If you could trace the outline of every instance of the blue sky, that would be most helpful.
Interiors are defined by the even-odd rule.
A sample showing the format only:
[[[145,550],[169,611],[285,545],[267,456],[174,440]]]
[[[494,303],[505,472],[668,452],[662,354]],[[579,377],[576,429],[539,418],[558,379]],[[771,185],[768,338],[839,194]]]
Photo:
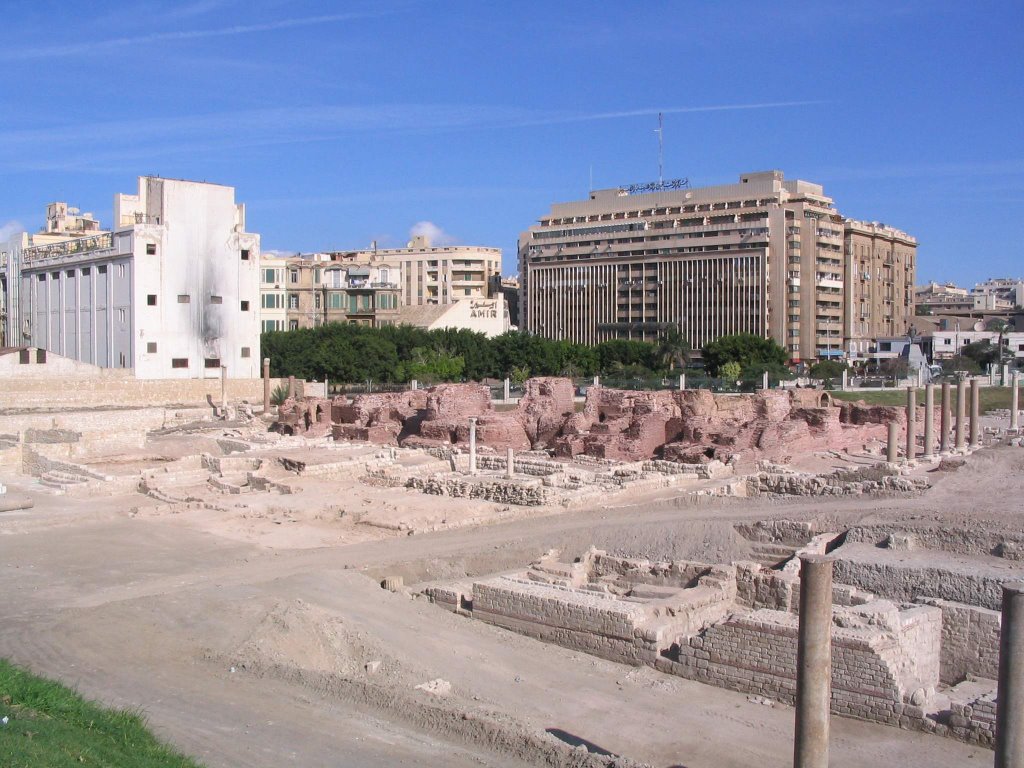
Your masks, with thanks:
[[[40,227],[46,202],[60,198],[109,220],[113,193],[133,191],[139,173],[233,184],[265,249],[310,250],[402,245],[417,222],[431,222],[449,241],[503,247],[506,273],[514,273],[516,236],[557,201],[583,198],[592,180],[600,188],[657,178],[657,112],[665,111],[665,174],[698,185],[733,182],[742,172],[772,168],[822,184],[845,215],[883,221],[909,231],[920,240],[918,282],[935,279],[971,284],[989,276],[1024,276],[1021,223],[1024,218],[1024,10],[1021,0],[786,2],[498,2],[387,0],[341,3],[264,0],[185,0],[179,3],[64,3],[5,0],[0,66],[0,229]]]

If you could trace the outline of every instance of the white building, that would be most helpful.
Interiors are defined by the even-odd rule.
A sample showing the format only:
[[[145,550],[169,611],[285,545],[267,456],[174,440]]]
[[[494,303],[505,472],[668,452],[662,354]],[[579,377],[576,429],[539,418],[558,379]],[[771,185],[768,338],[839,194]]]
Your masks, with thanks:
[[[102,367],[133,369],[137,379],[220,377],[223,365],[233,379],[259,376],[259,236],[245,231],[245,206],[236,204],[231,186],[140,176],[138,193],[115,195],[113,231],[55,231],[14,237],[6,246],[0,245],[0,283],[5,293],[7,345],[29,345]]]
[[[498,336],[511,330],[508,307],[503,295],[498,294],[489,298],[470,298],[462,299],[446,305],[432,305],[404,306],[399,309],[397,323],[411,325],[431,330],[443,329],[466,330],[482,333],[488,337]]]

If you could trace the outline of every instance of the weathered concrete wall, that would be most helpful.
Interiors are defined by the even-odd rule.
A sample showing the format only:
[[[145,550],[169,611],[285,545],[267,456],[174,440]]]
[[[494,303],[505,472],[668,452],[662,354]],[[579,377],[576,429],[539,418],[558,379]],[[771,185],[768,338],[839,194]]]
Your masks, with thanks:
[[[219,376],[207,379],[152,379],[144,380],[128,378],[73,378],[16,379],[5,381],[0,396],[0,413],[7,409],[39,409],[117,406],[198,405],[206,403],[210,397],[215,405],[220,403],[221,381]],[[263,384],[261,379],[228,379],[228,399],[235,403],[245,400],[253,404],[262,404]],[[282,383],[279,378],[271,381],[273,388]]]

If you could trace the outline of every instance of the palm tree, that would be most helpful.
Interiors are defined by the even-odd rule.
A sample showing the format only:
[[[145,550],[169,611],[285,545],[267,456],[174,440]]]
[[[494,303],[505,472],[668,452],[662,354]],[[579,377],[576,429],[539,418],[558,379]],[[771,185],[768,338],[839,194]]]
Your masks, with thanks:
[[[998,333],[997,356],[997,363],[1000,364],[1004,362],[1007,350],[1004,349],[1004,338],[1007,332],[1013,329],[1008,321],[1002,318],[996,318],[989,321],[986,328],[990,331]]]
[[[659,341],[659,352],[662,363],[670,368],[684,369],[688,363],[691,347],[688,341],[681,331],[680,327],[676,325],[671,325],[666,328]]]

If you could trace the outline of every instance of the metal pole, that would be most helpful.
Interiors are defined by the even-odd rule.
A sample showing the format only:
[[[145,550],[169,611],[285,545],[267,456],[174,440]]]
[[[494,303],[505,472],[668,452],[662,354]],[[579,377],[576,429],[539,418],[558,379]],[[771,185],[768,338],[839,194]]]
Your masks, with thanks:
[[[995,768],[1024,768],[1024,582],[1013,582],[1003,585],[996,725]]]
[[[825,557],[816,555],[802,555],[801,560],[800,597],[796,693],[794,768],[828,768],[831,691],[832,561]]]

